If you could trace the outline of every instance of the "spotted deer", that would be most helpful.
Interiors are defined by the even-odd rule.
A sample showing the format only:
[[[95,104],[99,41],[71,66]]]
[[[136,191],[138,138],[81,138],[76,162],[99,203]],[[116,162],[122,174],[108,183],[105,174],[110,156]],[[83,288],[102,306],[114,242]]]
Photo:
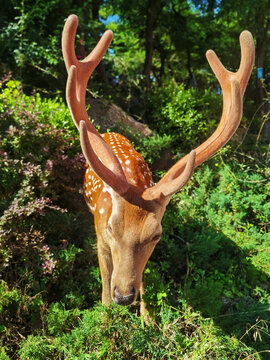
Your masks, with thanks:
[[[219,82],[223,93],[223,110],[220,122],[214,133],[203,143],[172,166],[160,181],[154,185],[150,169],[142,157],[125,137],[117,133],[107,133],[100,135],[89,120],[85,107],[85,96],[88,79],[110,45],[113,35],[112,31],[106,31],[92,52],[80,62],[76,57],[74,44],[78,21],[76,15],[70,15],[65,24],[62,37],[62,46],[64,59],[68,74],[66,90],[66,98],[73,119],[79,131],[81,147],[87,163],[83,189],[85,200],[94,217],[97,239],[98,257],[102,281],[102,304],[109,304],[113,301],[120,305],[129,305],[135,301],[139,292],[143,296],[144,288],[142,279],[145,266],[150,256],[162,236],[162,227],[161,222],[167,205],[174,194],[184,187],[192,175],[195,168],[208,159],[227,143],[238,128],[242,115],[242,100],[254,63],[254,45],[252,35],[247,31],[243,31],[240,36],[241,54],[241,63],[238,71],[234,73],[226,70],[212,50],[207,51],[206,55],[209,63]],[[145,304],[141,300],[141,313],[146,314]]]

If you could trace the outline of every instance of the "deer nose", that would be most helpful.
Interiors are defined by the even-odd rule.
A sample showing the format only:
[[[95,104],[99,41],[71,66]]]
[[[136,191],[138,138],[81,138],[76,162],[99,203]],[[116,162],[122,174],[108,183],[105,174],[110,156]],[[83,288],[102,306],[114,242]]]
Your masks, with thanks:
[[[120,293],[117,287],[115,287],[114,292],[114,294],[113,299],[116,304],[121,305],[125,305],[123,306],[129,305],[134,301],[135,297],[135,290],[136,289],[132,288],[129,294],[124,296],[120,294]]]

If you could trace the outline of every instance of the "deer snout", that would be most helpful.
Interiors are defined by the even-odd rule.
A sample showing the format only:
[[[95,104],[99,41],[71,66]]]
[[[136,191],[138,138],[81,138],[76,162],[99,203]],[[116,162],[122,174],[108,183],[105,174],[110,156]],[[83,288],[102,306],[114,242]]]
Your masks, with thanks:
[[[115,287],[113,296],[113,300],[116,304],[126,306],[126,305],[130,305],[135,299],[135,292],[136,294],[135,288],[130,289],[128,295],[122,295],[117,287]]]

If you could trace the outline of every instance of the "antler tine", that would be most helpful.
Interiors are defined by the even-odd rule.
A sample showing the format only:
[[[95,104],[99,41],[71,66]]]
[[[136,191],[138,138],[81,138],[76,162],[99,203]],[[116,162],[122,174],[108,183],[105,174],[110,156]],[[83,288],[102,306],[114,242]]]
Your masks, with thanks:
[[[255,54],[254,47],[253,37],[249,31],[243,31],[240,35],[241,55],[241,59],[239,68],[236,73],[229,71],[224,67],[213,50],[209,50],[206,52],[206,56],[209,63],[221,86],[223,93],[224,102],[226,102],[227,98],[230,100],[230,84],[229,80],[232,78],[235,78],[240,82],[241,96],[243,96],[245,90],[253,67]]]
[[[81,62],[77,60],[75,53],[74,47],[76,31],[78,24],[78,18],[74,15],[70,15],[65,24],[62,37],[62,46],[63,54],[68,74],[66,93],[67,102],[74,122],[80,131],[80,121],[84,120],[88,138],[89,146],[84,146],[84,149],[93,149],[91,156],[96,158],[92,160],[95,164],[99,161],[102,161],[108,171],[114,172],[117,177],[122,179],[121,184],[126,181],[124,173],[118,159],[114,154],[112,150],[99,134],[89,120],[85,107],[85,96],[88,79],[106,51],[112,39],[113,35],[111,31],[106,31],[92,52]],[[83,136],[85,140],[85,132]],[[87,158],[89,161],[89,156]]]
[[[86,113],[82,108],[76,92],[77,72],[77,68],[75,65],[71,65],[68,72],[68,77],[66,87],[66,97],[70,112],[72,116],[74,122],[78,130],[79,130],[79,121],[83,119],[84,120],[88,123],[89,122],[88,117]]]
[[[249,31],[245,30],[240,34],[241,56],[241,60],[239,69],[237,72],[238,79],[240,84],[241,94],[242,97],[243,95],[245,90],[252,71],[255,59],[255,50],[254,43],[252,35]]]
[[[66,67],[68,73],[71,66],[72,65],[78,66],[79,62],[76,57],[75,52],[75,37],[78,24],[78,19],[76,15],[70,15],[67,19],[64,25],[62,36],[62,48],[64,60]]]
[[[92,72],[101,60],[103,56],[107,50],[112,40],[113,36],[113,32],[110,30],[105,31],[105,32],[101,38],[98,43],[88,56],[80,62],[77,58],[75,54],[75,38],[76,32],[78,25],[78,17],[73,14],[68,17],[64,26],[63,32],[62,41],[63,54],[66,67],[68,72],[71,65],[75,65],[78,66],[79,64],[91,61],[92,62],[92,66],[90,70],[88,68],[88,72]]]
[[[229,141],[231,137],[237,129],[241,120],[242,114],[242,98],[253,67],[255,52],[253,39],[251,33],[245,30],[240,36],[241,52],[241,61],[239,69],[236,73],[228,71],[222,64],[213,51],[209,50],[206,55],[209,62],[222,88],[223,94],[223,110],[221,119],[217,129],[203,144],[196,148],[196,157],[194,167],[195,168],[210,157]],[[155,186],[156,190],[152,189],[152,193],[158,194],[158,189],[166,183],[168,187],[172,181],[182,174],[186,166],[188,159],[188,155],[187,155],[176,163]]]
[[[78,25],[78,19],[76,15],[70,15],[67,20],[64,27],[62,37],[62,47],[63,55],[66,67],[68,72],[69,72],[71,66],[75,65],[77,69],[76,94],[82,108],[85,109],[85,96],[87,84],[89,78],[93,71],[99,63],[107,50],[112,40],[113,36],[112,31],[108,30],[102,36],[98,43],[89,55],[84,59],[80,62],[76,57],[75,52],[75,38],[76,32]],[[79,127],[79,120],[76,126]]]

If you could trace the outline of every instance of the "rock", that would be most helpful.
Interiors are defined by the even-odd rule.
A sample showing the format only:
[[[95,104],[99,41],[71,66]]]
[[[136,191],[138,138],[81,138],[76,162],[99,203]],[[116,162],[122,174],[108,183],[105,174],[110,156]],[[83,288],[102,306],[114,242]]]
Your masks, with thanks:
[[[143,138],[144,137],[149,136],[152,132],[146,125],[137,121],[116,105],[112,104],[105,100],[100,98],[97,99],[93,98],[87,101],[87,104],[90,105],[90,110],[89,108],[88,113],[95,123],[101,126],[101,130],[105,131],[109,128],[113,127],[118,123],[122,124],[132,129],[137,133],[139,132]]]

